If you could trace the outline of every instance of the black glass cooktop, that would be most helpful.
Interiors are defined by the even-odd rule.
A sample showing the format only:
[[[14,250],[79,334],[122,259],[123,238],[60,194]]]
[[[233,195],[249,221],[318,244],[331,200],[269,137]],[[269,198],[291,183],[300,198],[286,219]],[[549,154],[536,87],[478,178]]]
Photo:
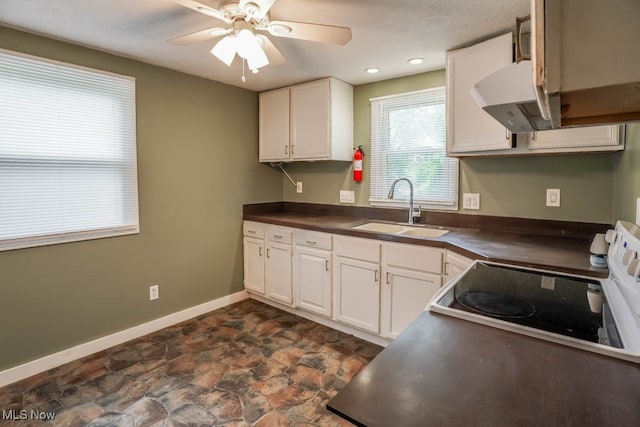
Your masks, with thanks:
[[[607,345],[618,348],[623,348],[613,322],[601,285],[598,281],[554,273],[549,273],[492,264],[476,263],[474,267],[461,277],[453,287],[436,302],[439,305],[496,319],[578,339]]]

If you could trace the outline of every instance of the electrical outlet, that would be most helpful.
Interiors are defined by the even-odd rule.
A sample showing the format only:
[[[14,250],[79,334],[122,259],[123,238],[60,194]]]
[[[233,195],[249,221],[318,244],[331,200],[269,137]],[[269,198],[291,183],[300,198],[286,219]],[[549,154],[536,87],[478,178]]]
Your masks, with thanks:
[[[640,196],[638,199],[637,197],[636,208],[636,225],[640,225]]]
[[[551,207],[560,207],[560,189],[547,189],[546,192],[546,206]]]
[[[303,192],[302,187],[302,182],[296,182],[296,191],[297,193],[301,193]]]
[[[463,209],[468,209],[479,210],[480,208],[480,197],[479,193],[463,193]]]
[[[354,191],[349,191],[341,190],[340,193],[340,203],[355,203],[355,196]]]
[[[149,299],[150,301],[157,300],[159,297],[159,285],[153,285],[149,287]]]

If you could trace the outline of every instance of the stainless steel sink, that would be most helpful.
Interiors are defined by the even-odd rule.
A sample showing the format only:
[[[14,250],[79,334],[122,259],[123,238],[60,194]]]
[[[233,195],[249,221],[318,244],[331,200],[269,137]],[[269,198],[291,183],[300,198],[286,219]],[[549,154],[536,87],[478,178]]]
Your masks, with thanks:
[[[353,229],[380,233],[430,238],[439,237],[449,232],[449,230],[429,228],[399,224],[395,224],[376,222],[370,222],[353,227]]]

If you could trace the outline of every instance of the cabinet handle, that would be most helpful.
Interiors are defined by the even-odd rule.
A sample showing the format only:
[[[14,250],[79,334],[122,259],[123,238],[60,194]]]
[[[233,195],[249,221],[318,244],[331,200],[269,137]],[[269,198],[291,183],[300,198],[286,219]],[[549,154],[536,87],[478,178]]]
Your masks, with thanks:
[[[506,140],[510,140],[511,134],[511,132],[507,129],[505,127],[505,136]]]
[[[281,235],[273,235],[274,238],[282,239],[284,237]]]
[[[259,247],[259,256],[262,257],[262,247]]]
[[[389,284],[390,284],[390,274],[388,271],[386,274],[386,283]]]
[[[295,154],[295,145],[291,145],[291,153],[292,155]]]
[[[374,282],[378,282],[378,270],[375,270],[374,275]]]
[[[315,245],[318,243],[315,241],[306,240],[306,243],[311,245]]]
[[[270,250],[268,247],[266,250],[266,257],[269,258],[270,258]]]
[[[288,146],[285,145],[284,147],[285,155],[288,155]]]
[[[325,260],[325,270],[328,271],[329,271],[329,261],[327,260]]]

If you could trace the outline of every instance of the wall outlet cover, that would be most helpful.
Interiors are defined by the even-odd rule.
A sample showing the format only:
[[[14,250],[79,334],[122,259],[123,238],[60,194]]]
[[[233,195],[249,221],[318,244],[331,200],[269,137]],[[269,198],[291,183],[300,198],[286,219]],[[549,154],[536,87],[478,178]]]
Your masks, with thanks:
[[[478,193],[463,193],[463,209],[467,209],[478,210],[480,209],[480,194]]]
[[[547,189],[546,192],[546,206],[551,207],[560,207],[560,189]]]
[[[340,203],[355,203],[355,193],[356,192],[352,191],[341,190],[340,193]]]
[[[296,191],[297,193],[301,193],[303,192],[302,187],[302,182],[296,182]]]
[[[159,285],[153,285],[149,287],[149,296],[150,302],[159,298]]]

